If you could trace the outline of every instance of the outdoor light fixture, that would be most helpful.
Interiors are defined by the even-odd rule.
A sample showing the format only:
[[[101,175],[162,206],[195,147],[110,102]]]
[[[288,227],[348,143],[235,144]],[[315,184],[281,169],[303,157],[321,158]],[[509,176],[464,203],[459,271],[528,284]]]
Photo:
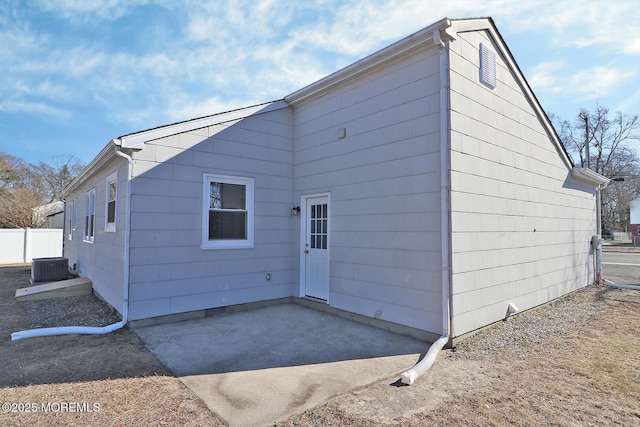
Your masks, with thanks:
[[[300,214],[300,207],[298,206],[291,208],[291,216],[299,216]]]

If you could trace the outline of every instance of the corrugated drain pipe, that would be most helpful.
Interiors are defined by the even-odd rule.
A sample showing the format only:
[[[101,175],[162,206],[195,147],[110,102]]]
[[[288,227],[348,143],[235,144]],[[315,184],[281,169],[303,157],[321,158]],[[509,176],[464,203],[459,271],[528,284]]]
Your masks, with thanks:
[[[433,36],[434,44],[440,48],[440,168],[441,190],[440,194],[441,214],[441,281],[442,303],[442,336],[431,345],[424,358],[411,368],[402,374],[401,382],[408,385],[412,384],[433,365],[439,353],[448,342],[452,331],[450,304],[450,222],[449,218],[450,212],[450,125],[449,62],[449,41],[445,42],[442,40],[440,30],[433,30]]]
[[[124,287],[123,302],[122,321],[101,327],[72,326],[45,328],[41,328],[19,331],[11,334],[11,341],[22,339],[37,337],[75,334],[96,335],[107,334],[123,327],[127,324],[129,307],[129,251],[130,233],[129,229],[130,213],[131,182],[133,161],[130,156],[120,151],[117,143],[115,149],[117,155],[127,160],[128,166],[126,204],[125,243],[124,265]]]

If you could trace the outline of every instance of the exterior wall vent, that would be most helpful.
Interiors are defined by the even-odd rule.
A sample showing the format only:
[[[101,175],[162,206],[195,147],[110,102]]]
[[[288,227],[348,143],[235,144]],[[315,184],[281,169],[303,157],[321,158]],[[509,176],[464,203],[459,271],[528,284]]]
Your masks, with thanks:
[[[485,45],[486,44],[480,43],[480,81],[484,84],[492,89],[496,87],[497,83],[496,74],[496,54]]]
[[[31,279],[31,284],[36,283],[58,281],[67,279],[69,275],[68,270],[68,259],[63,257],[57,257],[53,258],[36,258],[32,260]]]

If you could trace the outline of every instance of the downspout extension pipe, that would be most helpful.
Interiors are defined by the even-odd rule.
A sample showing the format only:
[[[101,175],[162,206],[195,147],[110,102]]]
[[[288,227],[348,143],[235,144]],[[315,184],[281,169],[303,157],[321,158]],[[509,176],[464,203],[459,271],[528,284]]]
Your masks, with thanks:
[[[122,321],[101,327],[72,326],[45,328],[41,328],[19,331],[11,334],[11,341],[29,338],[48,336],[67,335],[71,334],[94,335],[102,335],[107,334],[124,327],[128,321],[129,297],[129,250],[130,234],[129,230],[131,183],[133,161],[131,157],[120,151],[116,145],[116,154],[128,160],[127,193],[125,239],[125,259],[124,282],[124,296],[122,316]]]
[[[618,284],[606,279],[603,279],[604,284],[608,285],[612,287],[624,289],[640,290],[640,285],[634,285]]]
[[[405,372],[401,376],[401,382],[404,384],[411,385],[422,375],[431,368],[439,353],[449,340],[449,335],[443,335],[431,345],[424,358],[413,367]]]
[[[443,347],[449,342],[452,326],[450,304],[451,280],[450,276],[451,266],[449,255],[450,251],[450,222],[449,218],[450,196],[450,160],[449,156],[450,144],[449,138],[450,130],[449,114],[450,108],[449,81],[449,58],[448,43],[443,41],[439,30],[434,30],[433,35],[434,44],[440,48],[440,169],[441,191],[440,195],[441,211],[441,253],[442,335],[430,347],[422,360],[401,375],[401,382],[411,386],[418,378],[431,368]]]

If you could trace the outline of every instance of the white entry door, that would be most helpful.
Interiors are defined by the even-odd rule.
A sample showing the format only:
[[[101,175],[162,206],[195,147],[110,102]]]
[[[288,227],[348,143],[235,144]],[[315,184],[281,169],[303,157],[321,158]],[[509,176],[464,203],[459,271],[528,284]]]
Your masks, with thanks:
[[[303,269],[304,267],[304,292],[305,296],[311,297],[327,301],[329,293],[329,196],[321,196],[319,197],[311,197],[306,199],[304,238]]]

